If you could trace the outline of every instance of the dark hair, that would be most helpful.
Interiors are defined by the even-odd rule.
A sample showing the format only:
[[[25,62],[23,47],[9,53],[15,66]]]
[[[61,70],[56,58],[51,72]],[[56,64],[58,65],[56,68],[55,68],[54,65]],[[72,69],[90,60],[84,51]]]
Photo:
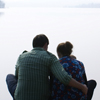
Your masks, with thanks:
[[[49,44],[49,41],[47,37],[43,34],[38,34],[40,35],[36,35],[33,40],[33,44],[32,42],[33,47],[42,47],[46,44],[45,43]]]
[[[25,53],[29,51],[25,50],[21,53]]]
[[[73,45],[68,41],[64,43],[60,43],[57,47],[57,52],[59,52],[64,56],[70,56],[72,52]]]

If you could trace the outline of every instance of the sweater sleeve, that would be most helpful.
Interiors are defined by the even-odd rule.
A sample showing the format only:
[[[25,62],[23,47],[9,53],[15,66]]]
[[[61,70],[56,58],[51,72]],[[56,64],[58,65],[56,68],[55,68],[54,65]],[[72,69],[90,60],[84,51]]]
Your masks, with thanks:
[[[51,67],[50,68],[53,75],[61,82],[66,85],[68,85],[72,77],[69,75],[68,74],[60,63],[58,59],[53,55],[52,54],[51,61]]]

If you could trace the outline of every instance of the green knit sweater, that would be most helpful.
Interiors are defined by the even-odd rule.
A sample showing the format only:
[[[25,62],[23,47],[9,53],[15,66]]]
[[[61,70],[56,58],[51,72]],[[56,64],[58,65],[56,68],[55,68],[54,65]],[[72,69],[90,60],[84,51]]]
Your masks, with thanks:
[[[67,85],[71,79],[71,75],[70,77],[65,70],[63,68],[58,60],[54,55],[49,52],[48,52],[41,48],[34,48],[32,51],[21,54],[19,57],[16,65],[15,76],[18,77],[18,81],[14,96],[15,98],[15,100],[48,100],[50,96],[50,84],[48,78],[49,75],[50,77],[50,73],[51,71],[53,75],[60,81],[64,84]]]

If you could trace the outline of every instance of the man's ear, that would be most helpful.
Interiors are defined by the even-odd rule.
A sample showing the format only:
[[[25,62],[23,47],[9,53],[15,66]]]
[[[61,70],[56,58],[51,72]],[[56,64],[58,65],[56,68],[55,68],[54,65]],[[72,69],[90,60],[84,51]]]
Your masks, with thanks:
[[[44,44],[43,49],[47,51],[48,47],[47,43],[45,43],[45,46]]]
[[[46,48],[47,44],[46,42],[44,46],[45,46]]]

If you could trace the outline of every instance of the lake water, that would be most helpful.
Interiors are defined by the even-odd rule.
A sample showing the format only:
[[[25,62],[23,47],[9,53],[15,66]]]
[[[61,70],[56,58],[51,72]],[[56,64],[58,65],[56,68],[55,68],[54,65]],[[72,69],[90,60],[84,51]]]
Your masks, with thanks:
[[[73,52],[73,53],[77,58],[79,60],[83,62],[85,67],[88,80],[92,79],[96,80],[98,85],[97,86],[94,92],[94,95],[92,100],[98,100],[100,91],[100,81],[99,77],[100,65],[100,58],[99,60],[100,54],[100,9],[98,8],[48,8],[8,8],[4,9],[0,9],[0,47],[1,51],[0,60],[0,75],[0,100],[12,100],[12,98],[8,92],[5,80],[7,74],[10,73],[14,74],[16,62],[19,55],[24,50],[28,50],[29,52],[32,48],[32,40],[35,35],[42,33],[48,36],[49,40],[50,40],[49,51],[53,53],[57,56],[56,52],[56,48],[58,44],[62,42],[69,41],[74,45]]]

